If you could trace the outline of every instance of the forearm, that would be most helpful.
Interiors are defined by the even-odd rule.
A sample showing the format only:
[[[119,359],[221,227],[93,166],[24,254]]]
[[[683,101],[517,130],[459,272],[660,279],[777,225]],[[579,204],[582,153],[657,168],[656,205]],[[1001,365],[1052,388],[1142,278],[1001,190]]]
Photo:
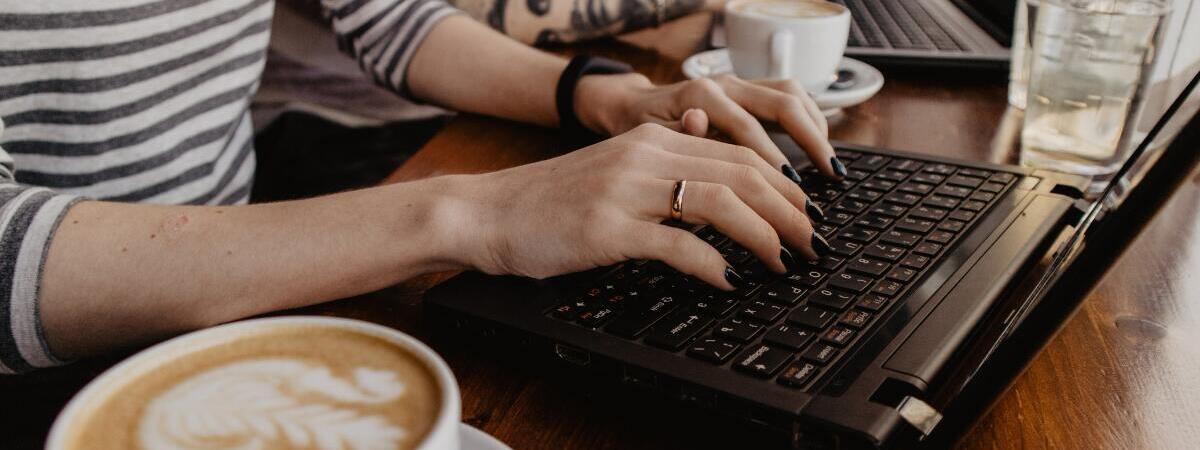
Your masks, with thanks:
[[[443,178],[339,194],[309,200],[249,206],[211,207],[161,206],[92,202],[79,203],[68,212],[54,237],[45,265],[39,309],[50,348],[62,358],[72,358],[95,354],[111,348],[267,312],[304,306],[376,290],[422,273],[461,266],[448,258],[455,228],[444,225],[454,219],[454,202],[440,202],[446,191]]]
[[[660,13],[654,0],[552,0],[530,1],[480,0],[453,0],[453,4],[478,20],[522,42],[537,45],[573,42],[618,34],[642,29],[657,25],[660,20],[671,20],[704,9],[717,9],[723,2],[719,0],[663,0]]]
[[[462,15],[444,19],[434,27],[416,52],[409,67],[407,77],[410,91],[418,98],[457,110],[489,115],[546,126],[555,126],[559,123],[554,101],[554,90],[559,76],[567,63],[565,59],[531,48],[506,37]]]

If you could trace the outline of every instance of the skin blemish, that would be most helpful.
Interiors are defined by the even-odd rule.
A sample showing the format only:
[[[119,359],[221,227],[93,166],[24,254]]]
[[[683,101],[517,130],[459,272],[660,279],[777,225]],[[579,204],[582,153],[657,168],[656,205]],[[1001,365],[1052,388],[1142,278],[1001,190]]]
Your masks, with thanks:
[[[179,214],[170,216],[164,219],[158,228],[157,233],[151,235],[152,240],[158,234],[163,235],[164,239],[171,240],[177,239],[179,235],[185,232],[185,229],[190,222],[188,215],[184,212]]]
[[[124,246],[121,250],[122,254],[123,253],[127,252],[127,248],[125,247]]]
[[[77,220],[75,220],[71,223],[73,224],[77,224],[80,222]]]
[[[155,239],[157,235],[155,234],[151,234],[150,237],[150,239]]]
[[[217,214],[223,214],[223,210],[222,209],[218,209],[214,212]]]
[[[230,250],[227,250],[226,255],[231,255],[234,253]]]

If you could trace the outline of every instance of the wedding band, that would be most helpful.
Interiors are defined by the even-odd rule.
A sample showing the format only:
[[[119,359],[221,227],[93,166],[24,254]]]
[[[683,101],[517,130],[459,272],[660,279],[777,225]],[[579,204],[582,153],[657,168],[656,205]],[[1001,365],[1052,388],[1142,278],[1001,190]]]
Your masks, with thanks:
[[[682,220],[683,214],[683,199],[687,181],[683,180],[676,181],[673,189],[672,200],[670,210],[670,217],[674,220]]]

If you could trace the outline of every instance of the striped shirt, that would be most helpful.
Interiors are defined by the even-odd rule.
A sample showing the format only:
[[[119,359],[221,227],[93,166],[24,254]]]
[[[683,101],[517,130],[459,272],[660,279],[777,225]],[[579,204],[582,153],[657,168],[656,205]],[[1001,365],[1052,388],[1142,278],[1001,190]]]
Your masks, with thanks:
[[[46,344],[38,315],[38,293],[43,262],[56,227],[70,205],[82,198],[147,203],[209,205],[246,203],[254,173],[252,130],[248,107],[262,71],[274,6],[272,0],[0,0],[0,323],[0,373],[15,373],[60,364]],[[456,11],[442,0],[320,0],[341,49],[352,56],[373,81],[403,95],[406,68],[420,42],[436,22]]]

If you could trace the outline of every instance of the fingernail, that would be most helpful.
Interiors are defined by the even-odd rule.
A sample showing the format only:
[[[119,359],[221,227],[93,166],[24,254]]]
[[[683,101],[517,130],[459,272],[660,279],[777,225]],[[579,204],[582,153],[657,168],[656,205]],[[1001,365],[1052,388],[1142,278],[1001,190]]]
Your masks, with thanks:
[[[831,249],[831,247],[824,237],[818,233],[814,232],[811,239],[812,247],[815,253],[820,257],[824,257]]]
[[[744,285],[744,280],[742,276],[731,266],[727,266],[725,270],[724,275],[726,281],[736,289],[740,289]]]
[[[847,175],[847,171],[845,167],[841,161],[835,156],[831,158],[831,164],[835,173],[839,176],[843,177]]]
[[[805,210],[810,219],[820,222],[825,220],[825,216],[822,209],[817,205],[810,198],[806,200]]]
[[[786,163],[782,165],[781,170],[784,175],[791,179],[794,183],[799,184],[802,182],[802,179],[795,170],[792,165]]]
[[[786,269],[790,272],[796,267],[796,261],[792,253],[785,247],[781,247],[780,254],[780,258],[784,264]]]

